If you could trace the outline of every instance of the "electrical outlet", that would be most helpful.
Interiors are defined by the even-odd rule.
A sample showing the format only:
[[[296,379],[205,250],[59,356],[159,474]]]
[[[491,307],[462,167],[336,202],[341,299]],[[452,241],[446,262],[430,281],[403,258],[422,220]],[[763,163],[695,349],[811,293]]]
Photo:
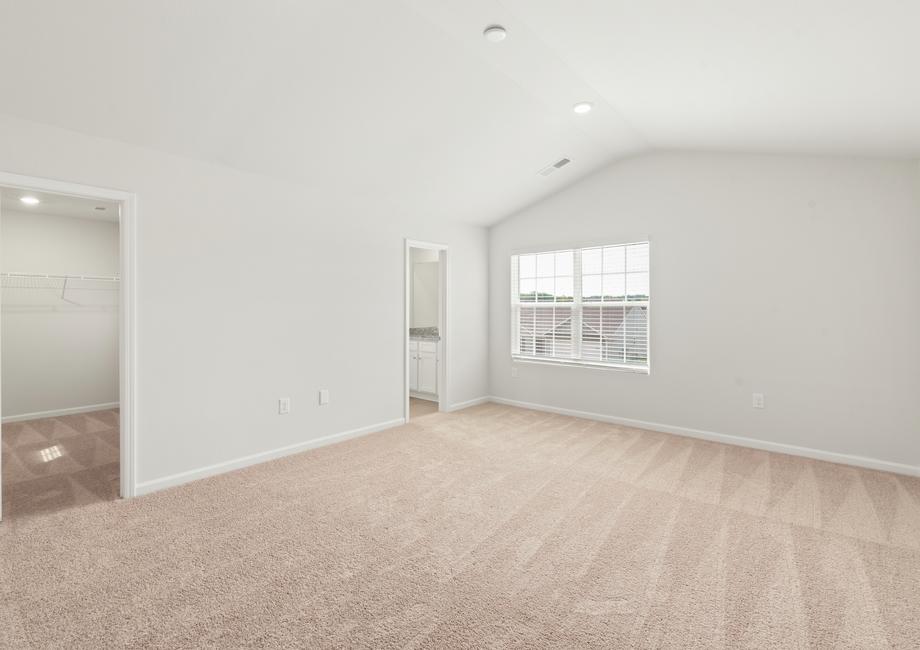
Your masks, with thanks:
[[[753,393],[752,400],[752,404],[753,408],[764,409],[764,394],[760,393]]]
[[[319,405],[328,405],[330,400],[329,389],[321,389],[319,392]]]
[[[512,366],[511,373],[511,377],[516,379],[519,375],[519,371],[517,367],[516,366]]]
[[[291,400],[288,396],[283,398],[279,398],[278,403],[278,413],[282,415],[290,413],[291,409]]]

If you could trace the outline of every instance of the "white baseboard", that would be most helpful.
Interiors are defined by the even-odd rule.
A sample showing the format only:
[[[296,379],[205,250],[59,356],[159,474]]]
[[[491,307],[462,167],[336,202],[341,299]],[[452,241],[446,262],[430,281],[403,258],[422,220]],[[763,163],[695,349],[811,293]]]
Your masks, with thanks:
[[[279,458],[391,428],[405,423],[405,418],[398,418],[393,420],[318,438],[228,461],[140,483],[135,486],[135,496],[148,494],[171,487]]]
[[[913,476],[920,476],[920,467],[846,454],[838,453],[738,436],[711,432],[683,427],[545,405],[493,396],[486,396],[450,405],[448,411],[455,411],[489,402],[599,421],[745,447],[799,456],[825,461]],[[404,417],[319,438],[221,463],[144,482],[136,485],[135,494],[139,496],[182,484],[327,445],[391,428],[405,423]],[[100,410],[118,405],[98,405],[85,410]]]
[[[7,416],[2,417],[2,423],[17,422],[45,418],[92,412],[95,411],[108,410],[120,407],[118,402],[106,403],[66,408]]]
[[[547,412],[616,424],[733,445],[780,453],[836,463],[912,476],[920,476],[920,466],[915,466],[842,453],[827,451],[752,438],[718,433],[683,427],[557,407],[492,396],[489,400],[496,403]]]
[[[410,397],[427,401],[438,402],[439,400],[438,396],[433,394],[414,391],[410,391]]]
[[[490,402],[493,398],[489,396],[485,396],[458,403],[452,404],[446,409],[449,413],[455,411],[486,403]]]

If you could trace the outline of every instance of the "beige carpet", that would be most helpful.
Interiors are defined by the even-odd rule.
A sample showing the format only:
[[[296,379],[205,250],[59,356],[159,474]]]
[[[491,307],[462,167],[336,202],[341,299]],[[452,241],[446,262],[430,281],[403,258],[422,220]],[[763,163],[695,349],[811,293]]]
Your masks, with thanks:
[[[411,397],[410,398],[410,421],[416,418],[439,412],[439,406],[437,402]]]
[[[920,643],[920,480],[496,405],[484,405],[456,413],[431,415],[405,426],[134,500],[96,504],[5,522],[0,531],[0,646],[18,648],[143,648],[338,647],[374,648],[589,647],[917,648]]]
[[[2,424],[2,470],[4,518],[21,518],[116,499],[119,494],[119,413],[117,409],[106,410],[12,423]]]

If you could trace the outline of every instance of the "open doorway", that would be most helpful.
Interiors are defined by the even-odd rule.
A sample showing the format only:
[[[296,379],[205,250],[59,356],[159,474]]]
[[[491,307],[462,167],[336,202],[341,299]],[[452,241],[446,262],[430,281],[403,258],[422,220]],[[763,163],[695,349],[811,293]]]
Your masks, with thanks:
[[[447,277],[448,249],[444,244],[406,240],[406,316],[405,325],[406,371],[405,393],[406,399],[405,416],[407,421],[446,410],[448,389],[446,368],[447,360]]]
[[[133,367],[124,352],[130,349],[130,292],[125,292],[123,270],[129,267],[123,250],[129,234],[124,231],[128,194],[0,174],[0,414],[3,418],[0,433],[0,484],[3,519],[23,519],[133,494],[133,464],[130,407],[125,411]],[[85,193],[55,192],[56,186]]]

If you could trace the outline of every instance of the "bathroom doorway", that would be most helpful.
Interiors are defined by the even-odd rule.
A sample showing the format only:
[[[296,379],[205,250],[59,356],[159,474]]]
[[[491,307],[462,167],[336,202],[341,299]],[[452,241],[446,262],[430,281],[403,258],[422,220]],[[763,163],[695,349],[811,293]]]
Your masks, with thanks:
[[[405,345],[406,356],[405,369],[405,417],[407,421],[446,410],[447,380],[447,264],[448,250],[446,245],[410,240],[406,240],[405,265],[406,294]]]

